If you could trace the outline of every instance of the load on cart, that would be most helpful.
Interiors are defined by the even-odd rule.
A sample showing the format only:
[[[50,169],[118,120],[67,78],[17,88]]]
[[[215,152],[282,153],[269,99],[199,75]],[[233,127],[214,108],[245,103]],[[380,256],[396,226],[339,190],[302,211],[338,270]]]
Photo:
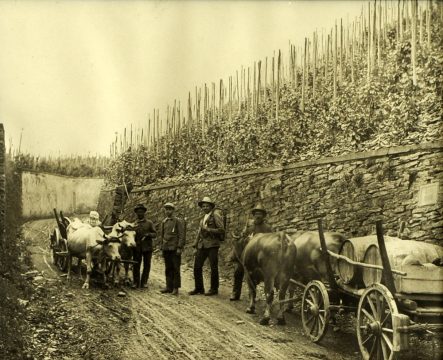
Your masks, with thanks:
[[[327,267],[328,282],[315,280],[306,284],[294,283],[304,287],[301,312],[304,331],[314,343],[320,341],[326,332],[331,316],[338,311],[354,312],[357,318],[356,331],[360,350],[364,359],[373,359],[394,360],[401,352],[409,349],[409,338],[411,334],[424,334],[438,336],[443,330],[443,247],[427,243],[383,236],[382,222],[376,223],[377,235],[347,240],[343,244],[339,253],[332,252],[327,248],[321,219],[318,226],[322,255]],[[332,271],[331,260],[337,260],[336,272]]]

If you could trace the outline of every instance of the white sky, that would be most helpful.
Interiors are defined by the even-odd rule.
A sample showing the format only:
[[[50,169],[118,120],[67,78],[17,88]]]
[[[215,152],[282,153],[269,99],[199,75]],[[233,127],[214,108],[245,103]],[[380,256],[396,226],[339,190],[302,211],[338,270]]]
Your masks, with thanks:
[[[234,75],[241,65],[248,66],[281,48],[287,54],[288,41],[301,45],[305,36],[311,36],[314,30],[330,29],[339,17],[352,19],[360,14],[362,3],[358,1],[248,1],[244,2],[236,1],[146,1],[70,1],[0,1],[0,122],[5,123],[7,145],[11,137],[14,147],[18,146],[20,132],[23,127],[22,150],[38,154],[107,153],[116,131],[121,132],[126,125],[144,123],[155,106],[163,114],[167,105],[178,99],[185,103],[188,91],[199,85]]]

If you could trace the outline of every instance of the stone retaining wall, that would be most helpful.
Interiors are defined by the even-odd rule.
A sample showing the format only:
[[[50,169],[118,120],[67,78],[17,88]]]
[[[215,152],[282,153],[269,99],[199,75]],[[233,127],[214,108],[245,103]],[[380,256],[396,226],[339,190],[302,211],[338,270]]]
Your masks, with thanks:
[[[180,213],[188,218],[188,244],[193,240],[200,213],[196,203],[202,196],[211,196],[228,214],[230,231],[240,231],[246,222],[249,211],[257,202],[262,202],[269,212],[269,223],[277,229],[295,228],[315,230],[317,218],[324,217],[326,229],[342,232],[348,236],[359,236],[373,233],[375,221],[382,218],[387,234],[396,234],[401,221],[406,221],[406,231],[402,237],[443,244],[442,194],[443,190],[443,143],[406,146],[296,163],[281,167],[261,169],[247,172],[206,179],[197,179],[182,183],[156,184],[133,190],[126,208],[127,219],[132,217],[132,207],[135,203],[144,202],[149,209],[149,217],[158,223],[163,215],[162,204],[167,201],[175,202]]]

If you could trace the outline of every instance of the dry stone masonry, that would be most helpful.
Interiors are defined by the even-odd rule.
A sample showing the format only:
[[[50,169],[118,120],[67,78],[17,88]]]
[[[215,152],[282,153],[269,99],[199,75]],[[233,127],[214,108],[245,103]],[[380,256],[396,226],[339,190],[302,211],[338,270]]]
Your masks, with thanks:
[[[268,209],[270,224],[278,229],[296,228],[316,230],[317,217],[324,218],[327,229],[342,232],[348,236],[362,236],[375,232],[374,225],[376,220],[382,218],[387,234],[396,235],[401,221],[406,221],[406,229],[402,236],[406,238],[443,244],[442,194],[443,190],[443,143],[433,143],[418,145],[404,146],[311,161],[306,161],[275,168],[269,168],[205,179],[198,179],[184,183],[155,184],[133,190],[126,208],[126,217],[132,216],[132,205],[143,201],[149,209],[147,214],[158,223],[163,215],[162,204],[169,200],[176,203],[179,212],[188,218],[188,245],[195,236],[198,218],[201,214],[197,205],[197,199],[207,195],[216,200],[219,206],[227,210],[230,231],[239,232],[244,227],[249,211],[259,201]],[[102,193],[100,202],[104,202],[108,193]]]

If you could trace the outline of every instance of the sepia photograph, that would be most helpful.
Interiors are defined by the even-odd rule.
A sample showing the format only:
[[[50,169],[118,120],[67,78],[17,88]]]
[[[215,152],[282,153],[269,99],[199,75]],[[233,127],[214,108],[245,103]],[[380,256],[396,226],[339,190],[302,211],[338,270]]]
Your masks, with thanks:
[[[0,360],[253,360],[439,360],[443,358],[443,3],[439,0],[44,0],[1,0],[0,13]]]

